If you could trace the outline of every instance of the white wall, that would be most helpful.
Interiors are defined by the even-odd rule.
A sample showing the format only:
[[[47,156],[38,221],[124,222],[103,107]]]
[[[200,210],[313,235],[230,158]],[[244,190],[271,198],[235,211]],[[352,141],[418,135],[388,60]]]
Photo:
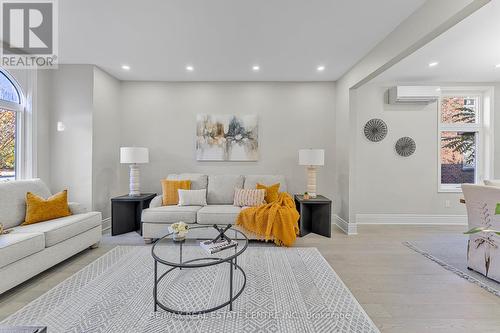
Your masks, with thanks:
[[[336,183],[338,184],[335,199],[335,210],[340,218],[348,222],[354,222],[356,208],[351,204],[353,191],[356,186],[357,179],[351,175],[356,147],[356,116],[352,114],[355,102],[352,97],[351,89],[356,88],[369,81],[405,57],[409,55],[490,1],[488,0],[429,0],[415,12],[404,21],[369,53],[336,82],[336,142],[335,153],[338,173]]]
[[[236,82],[220,83],[171,83],[149,82],[120,82],[94,66],[88,65],[63,65],[46,76],[40,76],[38,82],[39,87],[47,97],[39,100],[39,110],[51,115],[41,123],[41,140],[48,138],[49,145],[41,144],[38,154],[42,156],[50,156],[50,165],[40,169],[40,175],[48,173],[47,178],[53,193],[68,187],[70,199],[102,212],[104,219],[110,215],[110,197],[128,192],[128,166],[119,164],[119,147],[130,145],[150,147],[150,163],[142,166],[142,190],[160,192],[160,180],[170,173],[197,172],[212,174],[285,174],[290,192],[304,192],[306,182],[306,168],[298,165],[298,150],[302,148],[326,148],[326,165],[320,168],[318,178],[318,192],[330,197],[334,194],[335,160],[333,149],[335,142],[335,84],[326,82],[318,83],[240,83]],[[197,162],[195,156],[196,115],[200,113],[223,114],[257,114],[259,118],[259,160],[255,162]],[[62,121],[66,128],[64,132],[56,132],[57,121]]]
[[[61,65],[58,70],[51,70],[51,112],[49,129],[50,143],[50,189],[54,193],[67,188],[69,193],[69,200],[81,203],[87,207],[92,207],[92,134],[93,88],[93,65]],[[66,127],[65,131],[59,132],[55,129],[58,121],[62,121]]]
[[[111,211],[110,202],[110,198],[120,194],[119,160],[120,134],[120,109],[119,107],[121,82],[98,68],[94,66],[93,95],[92,139],[92,195],[93,209],[102,212],[104,218],[110,217]]]
[[[493,98],[494,102],[493,119],[494,124],[493,129],[494,146],[493,149],[494,153],[494,157],[493,161],[494,161],[493,173],[492,178],[496,179],[500,178],[500,82],[496,82],[491,84],[494,88],[494,94]]]
[[[438,193],[437,188],[438,181],[437,164],[438,157],[437,108],[438,103],[434,102],[427,105],[389,105],[385,99],[387,90],[392,84],[373,84],[369,83],[356,90],[356,131],[355,135],[356,147],[352,169],[352,177],[357,180],[353,188],[352,203],[356,209],[355,214],[465,214],[464,205],[459,204],[459,194]],[[366,122],[373,118],[379,118],[384,120],[388,127],[388,133],[385,139],[380,142],[371,142],[364,137],[363,128]],[[402,136],[412,137],[416,142],[417,150],[411,157],[400,157],[395,151],[394,144]],[[450,200],[451,208],[444,209],[444,200]]]
[[[363,214],[400,214],[437,215],[466,215],[465,205],[459,203],[459,199],[464,196],[460,193],[439,193],[438,188],[438,102],[425,105],[388,105],[387,100],[387,89],[398,84],[396,82],[382,83],[367,83],[356,90],[355,121],[355,133],[356,149],[351,174],[356,181],[352,191],[351,201],[354,215]],[[363,131],[365,123],[372,118],[384,119],[388,127],[388,134],[384,140],[377,143],[371,142],[365,138]],[[402,136],[409,136],[415,139],[417,147],[415,154],[409,157],[401,157],[396,154],[394,147],[395,142]],[[500,110],[500,83],[427,83],[426,84],[444,87],[461,87],[472,86],[493,87],[495,91],[494,110]],[[500,135],[496,135],[494,156],[496,175],[500,175]],[[496,132],[500,131],[500,117],[494,117],[494,127]],[[447,199],[450,203],[450,207],[444,207]]]
[[[110,198],[120,193],[119,184],[119,152],[120,128],[119,121],[120,81],[92,65],[60,65],[57,70],[39,71],[37,79],[37,100],[38,146],[37,150],[38,176],[48,183],[53,193],[68,188],[69,200],[81,203],[88,208],[102,212],[104,219],[110,216]],[[62,121],[66,129],[61,132],[57,131],[57,121]]]
[[[197,172],[212,174],[284,174],[287,178],[290,192],[304,192],[306,182],[305,168],[298,165],[298,149],[303,148],[326,148],[326,165],[320,168],[318,178],[318,192],[331,197],[334,193],[335,159],[332,148],[335,144],[335,121],[334,117],[335,91],[335,83],[240,83],[236,82],[220,83],[171,83],[149,82],[123,82],[121,94],[121,145],[144,146],[150,148],[150,163],[141,167],[142,190],[160,192],[160,180],[170,173]],[[222,114],[257,114],[259,118],[259,160],[255,162],[197,162],[195,156],[195,143],[196,117],[199,113]],[[121,168],[122,180],[122,191],[126,193],[128,182],[128,167],[124,165]]]
[[[36,177],[40,178],[47,184],[51,183],[50,175],[51,176],[50,168],[51,166],[51,145],[50,138],[52,103],[52,92],[51,94],[52,80],[51,71],[45,70],[38,70],[36,77],[36,83],[35,100],[33,104],[35,108],[36,122],[36,137],[35,141],[36,157]]]

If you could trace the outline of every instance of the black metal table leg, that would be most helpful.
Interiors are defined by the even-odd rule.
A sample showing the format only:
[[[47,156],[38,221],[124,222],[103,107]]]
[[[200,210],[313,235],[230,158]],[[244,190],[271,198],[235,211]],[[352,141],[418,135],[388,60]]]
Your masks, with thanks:
[[[229,298],[230,296],[229,310],[232,311],[233,307],[233,261],[231,258],[230,265],[230,283]]]
[[[235,264],[234,268],[236,271],[237,267],[237,255],[235,258]],[[236,242],[235,251],[235,255],[237,252],[237,250],[239,242]],[[234,232],[234,239],[237,239],[237,233],[235,229]]]
[[[154,295],[154,312],[158,311],[157,310],[157,267],[158,263],[155,259],[154,261],[154,291],[153,289]]]
[[[236,269],[237,265],[236,267],[237,263],[237,257],[235,257],[234,260],[235,265],[234,266],[235,271],[237,268]],[[235,249],[235,253],[237,253],[238,244],[236,244]]]
[[[180,244],[180,248],[179,246],[180,250],[180,257],[179,261],[181,265],[182,263],[182,246],[184,241],[181,241]],[[182,267],[179,267],[179,270],[182,270]]]

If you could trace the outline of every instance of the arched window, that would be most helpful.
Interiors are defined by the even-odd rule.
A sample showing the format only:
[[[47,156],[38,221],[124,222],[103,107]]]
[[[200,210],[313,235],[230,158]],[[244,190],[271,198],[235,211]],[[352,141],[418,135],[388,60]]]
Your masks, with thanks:
[[[23,96],[18,84],[10,74],[0,69],[0,180],[7,179],[15,179],[19,169],[20,161],[19,143],[23,120]]]

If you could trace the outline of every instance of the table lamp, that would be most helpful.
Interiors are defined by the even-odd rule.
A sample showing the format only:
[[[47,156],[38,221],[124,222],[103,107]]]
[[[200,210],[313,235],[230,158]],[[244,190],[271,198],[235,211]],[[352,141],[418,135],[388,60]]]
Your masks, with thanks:
[[[129,196],[140,196],[140,174],[138,164],[149,163],[149,153],[148,148],[138,147],[120,147],[120,163],[125,164],[130,164]]]
[[[299,149],[299,165],[307,166],[307,191],[310,197],[314,198],[317,196],[316,192],[317,186],[316,175],[317,177],[317,166],[324,166],[324,149]]]

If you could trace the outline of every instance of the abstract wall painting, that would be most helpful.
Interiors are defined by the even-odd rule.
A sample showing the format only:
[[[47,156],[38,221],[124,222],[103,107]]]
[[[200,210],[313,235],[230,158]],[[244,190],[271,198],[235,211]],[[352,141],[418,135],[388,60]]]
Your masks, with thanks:
[[[255,115],[217,115],[199,114],[197,117],[197,126],[196,153],[198,161],[258,161],[258,117]]]

